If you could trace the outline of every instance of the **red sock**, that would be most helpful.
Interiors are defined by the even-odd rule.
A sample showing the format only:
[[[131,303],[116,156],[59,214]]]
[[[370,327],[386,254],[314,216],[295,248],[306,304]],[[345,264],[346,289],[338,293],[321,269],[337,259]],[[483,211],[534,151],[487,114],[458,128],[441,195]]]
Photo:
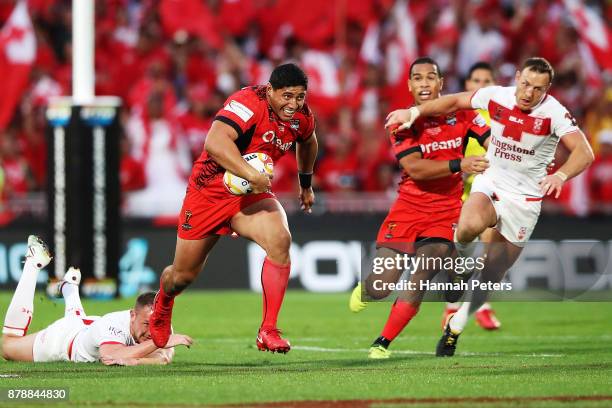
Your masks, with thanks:
[[[176,295],[172,296],[165,293],[162,281],[162,279],[160,276],[160,287],[158,293],[159,304],[161,308],[166,309],[172,309],[174,301],[174,299]]]
[[[392,306],[390,314],[381,335],[382,336],[391,341],[395,339],[404,328],[417,313],[418,312],[418,308],[407,302],[397,299]]]
[[[263,293],[263,319],[261,327],[262,329],[276,328],[278,315],[288,283],[290,271],[290,264],[284,265],[279,265],[273,262],[266,256],[263,265],[261,278]]]

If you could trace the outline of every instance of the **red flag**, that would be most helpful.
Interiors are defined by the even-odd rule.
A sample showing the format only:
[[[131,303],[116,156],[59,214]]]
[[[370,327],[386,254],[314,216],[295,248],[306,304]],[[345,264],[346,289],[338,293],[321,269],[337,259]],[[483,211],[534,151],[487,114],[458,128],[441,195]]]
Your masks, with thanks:
[[[36,42],[32,24],[25,1],[18,1],[9,18],[0,32],[0,76],[3,80],[2,98],[0,98],[0,129],[4,129],[10,121],[22,95],[28,84],[29,74],[36,55]]]
[[[418,56],[418,49],[416,33],[416,25],[410,9],[410,5],[408,0],[400,0],[395,3],[391,10],[392,20],[395,27],[396,35],[387,42],[386,54],[387,64],[386,76],[389,85],[387,90],[390,98],[390,108],[395,109],[408,106],[413,99],[411,94],[408,89],[407,84],[409,77],[409,68],[411,64]]]
[[[590,89],[600,89],[603,85],[603,80],[601,72],[597,64],[590,48],[583,42],[578,43],[578,51],[582,62],[582,66],[586,77],[586,82],[589,86]]]
[[[219,33],[220,31],[215,18],[205,3],[200,0],[162,0],[159,6],[159,11],[163,28],[168,35],[172,36],[177,32],[183,30],[188,33],[199,37],[207,44],[216,49],[220,49],[223,44],[223,39]]]
[[[389,62],[390,67],[387,70],[387,79],[390,84],[394,84],[401,83],[402,86],[407,86],[404,80],[409,77],[408,73],[410,65],[418,56],[418,49],[416,37],[416,25],[411,14],[408,0],[399,0],[391,10],[396,32],[395,36],[387,45],[387,58],[392,58]]]
[[[331,53],[312,49],[304,52],[302,58],[301,65],[308,77],[308,101],[318,115],[327,117],[335,114],[339,108],[341,93],[340,74],[337,66]]]
[[[601,17],[592,9],[585,6],[581,1],[573,0],[565,0],[565,4],[569,11],[573,25],[583,41],[588,45],[599,66],[604,70],[612,70],[612,32],[607,26]]]

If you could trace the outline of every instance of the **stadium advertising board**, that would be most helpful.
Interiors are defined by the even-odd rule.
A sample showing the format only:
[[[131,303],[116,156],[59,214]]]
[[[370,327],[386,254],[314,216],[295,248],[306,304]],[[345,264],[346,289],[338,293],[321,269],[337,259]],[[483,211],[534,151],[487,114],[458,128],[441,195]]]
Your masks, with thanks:
[[[537,300],[553,300],[571,297],[568,293],[583,294],[585,290],[596,291],[612,288],[612,241],[606,235],[610,228],[598,220],[567,221],[555,218],[544,218],[537,229],[536,234],[507,278],[514,293],[529,289],[549,291],[554,294]],[[351,222],[351,217],[327,216],[306,217],[299,215],[289,218],[294,232],[291,250],[292,265],[289,287],[315,292],[342,292],[352,290],[360,275],[371,269],[374,245],[371,239],[379,221],[378,216],[363,216],[360,223]],[[157,287],[160,272],[172,260],[175,241],[175,228],[157,228],[145,223],[133,223],[125,227],[119,266],[119,280],[117,288],[121,296],[132,296],[144,289]],[[205,269],[192,287],[202,289],[232,289],[245,288],[261,292],[260,270],[265,254],[258,246],[245,240],[226,238],[220,240]],[[32,229],[15,227],[0,232],[0,288],[13,288],[21,272],[21,263],[26,247],[25,239]],[[85,295],[103,298],[112,296],[115,283],[90,281],[83,289]],[[560,228],[571,228],[571,235],[564,240],[556,239]],[[39,276],[39,284],[44,284],[49,277],[44,273]],[[311,228],[299,228],[306,222]],[[94,276],[90,271],[84,271],[86,275]]]

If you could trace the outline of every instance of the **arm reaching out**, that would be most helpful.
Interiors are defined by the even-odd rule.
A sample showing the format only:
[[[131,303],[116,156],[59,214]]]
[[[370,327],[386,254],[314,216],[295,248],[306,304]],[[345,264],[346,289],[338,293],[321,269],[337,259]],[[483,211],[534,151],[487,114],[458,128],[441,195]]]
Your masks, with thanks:
[[[489,161],[483,156],[474,156],[466,157],[449,161],[447,160],[439,160],[423,159],[421,153],[416,152],[408,155],[400,159],[400,165],[413,180],[429,180],[448,176],[459,171],[468,174],[482,174],[489,166]]]
[[[385,128],[390,128],[399,125],[396,131],[400,131],[409,128],[419,116],[436,116],[451,113],[463,109],[472,109],[471,100],[473,92],[465,92],[442,96],[438,98],[424,103],[418,106],[411,107],[410,109],[402,109],[391,112],[386,119]]]
[[[166,365],[171,363],[174,356],[174,348],[167,349],[158,349],[145,357],[139,358],[111,358],[105,357],[100,360],[105,365],[119,365],[124,366],[147,365]]]
[[[152,340],[148,340],[142,343],[132,346],[128,346],[121,344],[102,344],[99,349],[100,353],[100,361],[106,365],[130,365],[153,364],[168,364],[174,356],[165,351],[179,345],[184,345],[189,348],[194,341],[188,336],[180,334],[172,334],[164,349],[159,349],[153,344]]]

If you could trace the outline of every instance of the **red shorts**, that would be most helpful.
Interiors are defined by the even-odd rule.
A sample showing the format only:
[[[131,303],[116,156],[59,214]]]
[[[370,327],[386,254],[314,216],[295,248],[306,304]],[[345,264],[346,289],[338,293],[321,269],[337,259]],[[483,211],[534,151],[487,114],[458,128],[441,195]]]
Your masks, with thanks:
[[[240,211],[259,201],[269,198],[275,198],[274,194],[270,193],[235,195],[229,193],[223,184],[222,179],[218,179],[200,190],[194,188],[190,186],[187,191],[179,217],[178,228],[178,238],[189,240],[198,240],[213,235],[228,235],[232,233],[230,222],[231,218]]]
[[[387,247],[405,253],[415,253],[414,243],[423,238],[437,238],[447,240],[452,242],[454,237],[454,229],[458,221],[461,209],[460,207],[455,209],[446,209],[434,212],[417,211],[413,206],[409,206],[399,200],[394,203],[394,204],[380,227],[377,238],[377,247]]]

